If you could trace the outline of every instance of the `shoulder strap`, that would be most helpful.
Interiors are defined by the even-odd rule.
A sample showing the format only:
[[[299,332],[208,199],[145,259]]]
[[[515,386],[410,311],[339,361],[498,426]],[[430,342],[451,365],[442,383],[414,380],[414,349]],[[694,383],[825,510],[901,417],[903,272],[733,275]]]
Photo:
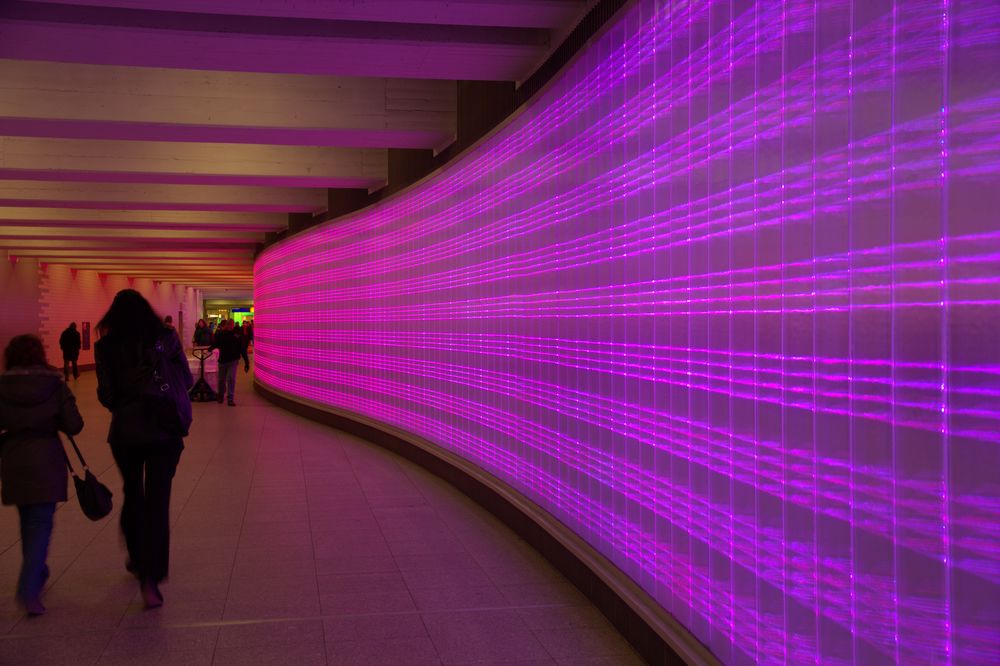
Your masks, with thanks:
[[[83,456],[74,439],[71,435],[66,434],[66,436],[69,440],[82,466],[84,472],[89,469]],[[78,477],[71,463],[69,458],[64,449],[63,450],[65,459],[66,459],[67,466],[71,474],[75,477]]]

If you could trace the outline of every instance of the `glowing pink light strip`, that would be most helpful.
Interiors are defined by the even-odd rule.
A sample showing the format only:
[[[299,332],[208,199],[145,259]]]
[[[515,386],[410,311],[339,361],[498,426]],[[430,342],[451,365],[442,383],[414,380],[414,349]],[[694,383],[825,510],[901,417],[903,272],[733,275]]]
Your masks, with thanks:
[[[822,0],[747,4],[638,1],[510,125],[432,179],[401,196],[273,245],[255,265],[257,379],[266,386],[411,432],[465,457],[532,498],[617,564],[727,663],[992,663],[1000,661],[1000,344],[1000,79],[986,75],[1000,58],[1000,7],[991,2]]]

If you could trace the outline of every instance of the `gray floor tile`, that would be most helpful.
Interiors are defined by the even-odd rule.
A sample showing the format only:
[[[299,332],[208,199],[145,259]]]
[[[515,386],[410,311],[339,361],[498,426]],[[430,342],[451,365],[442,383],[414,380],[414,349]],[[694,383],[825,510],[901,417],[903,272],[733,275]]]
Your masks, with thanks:
[[[469,567],[450,570],[442,568],[416,570],[410,569],[400,572],[409,589],[418,590],[440,588],[449,588],[464,587],[468,588],[487,587],[494,587],[493,582],[485,571],[477,567]]]
[[[108,643],[102,654],[103,657],[118,656],[144,656],[170,652],[210,652],[215,646],[219,631],[218,626],[186,626],[184,627],[140,627],[117,631]]]
[[[412,638],[394,638],[370,641],[351,640],[345,641],[327,642],[327,652],[330,664],[342,664],[346,666],[396,666],[403,664],[418,666],[434,666],[442,663],[433,642],[428,637],[414,637]]]
[[[138,655],[115,655],[103,656],[96,662],[98,666],[212,666],[214,649],[203,651],[178,651],[162,653],[153,653]]]
[[[564,606],[589,603],[586,597],[576,588],[567,582],[563,583],[554,581],[550,583],[534,583],[526,584],[522,583],[511,585],[498,582],[497,587],[512,606],[531,606],[535,605]]]
[[[63,635],[56,639],[50,636],[7,636],[0,638],[0,664],[69,664],[94,663],[112,638],[112,632],[88,632]]]
[[[207,624],[216,623],[221,620],[226,601],[225,598],[187,598],[174,595],[169,586],[162,586],[161,590],[165,597],[165,604],[161,608],[147,610],[143,608],[141,600],[137,598],[131,602],[119,624],[119,628],[159,626],[170,626],[180,624]]]
[[[455,664],[476,661],[527,660],[543,660],[552,658],[543,645],[539,642],[525,622],[512,610],[490,610],[424,614],[424,622],[444,664]]]
[[[411,593],[417,608],[423,611],[483,609],[492,609],[509,606],[506,600],[500,591],[494,586],[485,586],[473,587],[460,586],[456,587],[412,588]]]
[[[536,637],[550,655],[558,660],[571,661],[594,657],[611,658],[621,655],[632,655],[633,651],[630,645],[616,632],[610,629],[605,630],[595,629],[592,630],[533,631]]]
[[[254,621],[227,624],[220,627],[217,644],[217,648],[234,648],[264,646],[302,645],[313,646],[325,644],[323,621],[316,619],[283,621]]]
[[[317,557],[316,564],[316,571],[317,575],[330,574],[367,573],[389,572],[398,571],[395,560],[387,548],[369,552],[359,551],[334,553],[324,556]]]
[[[313,646],[297,644],[295,645],[260,645],[219,648],[215,650],[212,666],[245,666],[251,664],[255,666],[286,666],[290,664],[297,666],[324,666],[328,663],[325,645]]]
[[[337,618],[329,618],[324,621],[324,629],[327,642],[362,641],[373,641],[395,639],[426,638],[428,634],[422,616],[417,613],[394,613],[390,614],[376,614]]]

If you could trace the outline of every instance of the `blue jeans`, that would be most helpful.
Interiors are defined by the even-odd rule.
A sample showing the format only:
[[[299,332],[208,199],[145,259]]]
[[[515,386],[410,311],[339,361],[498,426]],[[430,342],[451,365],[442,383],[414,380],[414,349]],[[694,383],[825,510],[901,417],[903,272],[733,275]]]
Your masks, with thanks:
[[[22,545],[22,566],[18,582],[17,594],[20,599],[37,599],[48,577],[48,568],[46,564],[47,553],[53,526],[53,520],[56,504],[52,503],[18,505]]]
[[[229,402],[234,400],[235,383],[237,370],[239,359],[234,361],[218,364],[218,396],[220,401],[224,395],[228,396]]]

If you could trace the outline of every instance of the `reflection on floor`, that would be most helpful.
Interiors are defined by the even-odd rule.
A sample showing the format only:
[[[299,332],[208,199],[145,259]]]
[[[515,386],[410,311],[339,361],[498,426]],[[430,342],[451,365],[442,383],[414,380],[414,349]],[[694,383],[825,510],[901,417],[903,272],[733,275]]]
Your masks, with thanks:
[[[20,558],[16,510],[7,506],[0,511],[0,664],[295,664],[640,664],[640,659],[594,607],[528,546],[479,507],[435,477],[377,447],[280,410],[252,394],[249,375],[240,374],[235,407],[206,403],[195,404],[195,422],[174,485],[171,577],[162,587],[166,602],[161,609],[143,610],[135,581],[125,570],[117,524],[121,482],[105,441],[109,417],[96,401],[93,372],[71,382],[88,425],[78,440],[93,470],[116,493],[116,512],[96,524],[85,519],[73,499],[59,507],[49,562],[52,574],[43,599],[50,612],[40,618],[27,618],[12,602]]]

